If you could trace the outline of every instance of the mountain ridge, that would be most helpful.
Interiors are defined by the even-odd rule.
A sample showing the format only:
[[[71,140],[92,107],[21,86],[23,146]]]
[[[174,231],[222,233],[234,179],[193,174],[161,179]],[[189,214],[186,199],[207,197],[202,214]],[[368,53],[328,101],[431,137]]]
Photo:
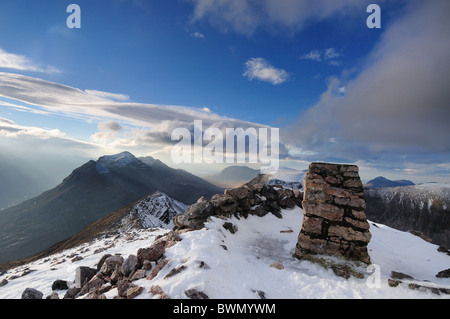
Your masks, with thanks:
[[[0,263],[32,255],[60,241],[73,235],[78,231],[108,214],[124,207],[158,190],[177,200],[186,204],[195,203],[199,197],[210,197],[217,193],[223,192],[223,189],[187,172],[174,169],[160,162],[157,166],[148,166],[129,153],[124,157],[122,153],[116,156],[102,157],[97,161],[91,160],[76,169],[57,186],[35,197],[0,212]]]

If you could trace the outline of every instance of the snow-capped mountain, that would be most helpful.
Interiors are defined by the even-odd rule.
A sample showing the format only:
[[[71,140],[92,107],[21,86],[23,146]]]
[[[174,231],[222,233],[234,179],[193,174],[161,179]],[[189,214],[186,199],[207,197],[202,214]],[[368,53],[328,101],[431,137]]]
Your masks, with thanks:
[[[417,231],[422,233],[432,239],[434,243],[448,247],[450,246],[450,184],[442,183],[426,183],[412,186],[377,188],[365,190],[365,195],[367,202],[366,214],[371,220],[385,224],[400,230],[409,231]]]
[[[157,160],[151,167],[128,152],[124,152],[116,155],[102,156],[96,161],[92,160],[76,169],[57,186],[35,197],[3,211],[0,215],[0,264],[33,255],[75,234],[89,225],[115,211],[131,204],[158,190],[179,201],[188,204],[194,203],[202,196],[209,198],[215,194],[223,192],[223,189],[185,171],[174,169]]]
[[[153,228],[157,227],[170,229],[173,228],[173,219],[176,215],[183,214],[186,210],[188,206],[171,198],[165,194],[160,192],[156,192],[142,200],[134,206],[130,213],[131,216],[137,219],[143,228]]]

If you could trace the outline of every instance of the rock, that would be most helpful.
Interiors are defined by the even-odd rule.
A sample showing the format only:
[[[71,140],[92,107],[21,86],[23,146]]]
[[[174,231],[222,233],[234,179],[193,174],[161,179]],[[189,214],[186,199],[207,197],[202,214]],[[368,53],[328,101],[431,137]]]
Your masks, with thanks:
[[[74,287],[70,287],[66,292],[63,298],[64,299],[75,299],[76,297],[79,293],[81,289],[81,288]]]
[[[134,281],[144,278],[146,275],[146,270],[142,269],[138,269],[133,275],[130,280],[133,281]]]
[[[284,267],[281,263],[277,262],[273,263],[269,266],[280,270],[282,270],[284,269]]]
[[[120,280],[117,284],[118,296],[121,297],[126,298],[127,296],[128,289],[134,287],[128,280]]]
[[[86,294],[87,293],[98,291],[98,290],[105,282],[101,275],[99,273],[91,278],[91,280],[85,284],[84,284],[79,293],[80,295],[81,296]]]
[[[437,274],[436,275],[437,278],[450,278],[450,268],[442,271],[441,271]]]
[[[133,299],[135,298],[143,292],[144,288],[142,287],[132,287],[127,290],[127,294],[126,295],[127,299]]]
[[[156,264],[155,268],[154,266],[150,273],[147,277],[146,279],[149,280],[151,280],[157,276],[159,272],[168,262],[168,260],[163,260]]]
[[[52,285],[52,290],[67,290],[69,288],[67,282],[68,281],[60,280],[55,280]]]
[[[31,288],[26,288],[22,294],[21,300],[22,299],[42,299],[43,297],[43,293],[35,289]]]
[[[137,253],[138,261],[139,265],[142,265],[145,260],[152,261],[156,261],[162,257],[164,255],[167,242],[167,241],[160,239],[152,244],[150,248],[139,249]]]
[[[83,284],[86,282],[84,281],[89,281],[97,272],[97,270],[93,268],[82,266],[76,268],[75,273],[75,285],[76,287],[81,289]]]
[[[361,181],[358,172],[358,167],[353,165],[347,165],[320,163],[311,163],[304,179],[304,189],[302,206],[304,215],[302,228],[296,245],[295,256],[301,259],[308,259],[308,256],[317,254],[334,256],[355,261],[361,261],[370,265],[370,259],[367,248],[371,238],[370,229],[364,211],[366,205]],[[336,270],[344,276],[348,277],[340,270]]]
[[[59,300],[59,296],[58,293],[54,292],[52,294],[46,297],[46,299],[55,300]]]
[[[133,272],[137,270],[138,266],[138,257],[132,254],[128,256],[128,257],[123,263],[121,269],[122,274],[127,277]]]
[[[185,270],[187,267],[183,265],[179,266],[181,267],[174,268],[163,278],[165,279],[169,278],[178,274]]]
[[[0,282],[0,287],[2,287],[8,284],[8,280],[4,279],[1,281]]]
[[[396,287],[400,284],[403,283],[399,280],[388,279],[388,285],[391,287]]]
[[[159,285],[154,285],[150,288],[149,292],[155,296],[159,296],[161,300],[162,299],[170,299],[170,298],[162,289]]]
[[[197,230],[203,228],[206,221],[208,217],[212,216],[214,213],[214,208],[213,204],[208,201],[203,201],[194,204],[189,207],[183,215],[177,215],[174,219],[174,223],[175,229],[188,229]]]
[[[186,296],[190,299],[209,299],[209,298],[204,292],[196,290],[197,289],[189,289],[185,291]]]
[[[225,222],[223,225],[223,229],[224,228],[229,231],[233,234],[235,234],[236,233],[238,229],[236,228],[238,227],[233,224],[229,222]]]
[[[106,254],[104,255],[103,255],[97,263],[97,271],[101,271],[100,270],[103,265],[104,261],[108,258],[112,256],[111,254]]]
[[[112,274],[116,268],[120,268],[124,262],[124,258],[118,255],[114,255],[109,257],[105,259],[103,264],[100,270],[100,274],[101,273],[108,276]]]
[[[399,272],[393,271],[391,271],[391,277],[394,279],[414,279],[413,277],[407,274]]]

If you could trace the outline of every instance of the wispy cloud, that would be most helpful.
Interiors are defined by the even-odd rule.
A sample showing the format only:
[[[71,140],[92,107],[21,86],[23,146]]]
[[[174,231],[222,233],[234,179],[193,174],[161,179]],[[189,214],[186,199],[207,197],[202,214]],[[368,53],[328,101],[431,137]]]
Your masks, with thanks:
[[[7,52],[0,48],[0,68],[23,71],[29,71],[33,72],[53,74],[54,73],[61,73],[58,69],[51,66],[45,66],[35,63],[28,58],[26,56]]]
[[[300,56],[300,59],[313,61],[320,62],[324,61],[331,65],[338,65],[341,63],[338,59],[342,57],[342,53],[338,52],[338,50],[334,48],[327,48],[329,49],[321,50],[315,49],[310,51],[310,52]]]
[[[233,31],[242,34],[251,35],[258,29],[267,29],[272,31],[277,29],[298,31],[304,28],[308,23],[321,20],[344,13],[353,12],[361,15],[361,9],[366,7],[370,0],[342,0],[338,1],[320,0],[267,0],[263,1],[247,0],[190,0],[194,7],[193,17],[193,21],[206,20],[212,25],[225,32]]]
[[[204,39],[205,37],[205,35],[199,32],[195,32],[191,34],[190,35],[190,36],[195,38]]]
[[[273,67],[268,61],[263,58],[250,58],[245,64],[245,71],[243,75],[244,76],[248,77],[249,80],[253,80],[256,79],[261,81],[268,82],[274,85],[278,85],[284,83],[289,79],[289,75],[285,70]]]

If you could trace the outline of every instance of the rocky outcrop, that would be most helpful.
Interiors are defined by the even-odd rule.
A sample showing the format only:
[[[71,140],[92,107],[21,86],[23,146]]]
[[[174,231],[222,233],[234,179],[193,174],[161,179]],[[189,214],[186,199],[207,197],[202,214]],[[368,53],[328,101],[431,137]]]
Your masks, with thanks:
[[[357,166],[320,163],[311,163],[304,179],[304,195],[302,204],[304,214],[302,227],[294,255],[299,258],[307,259],[312,255],[330,255],[371,264],[367,249],[371,236],[368,223],[364,211],[366,203],[364,198],[363,187],[359,175],[359,170]]]
[[[233,216],[246,218],[250,215],[255,215],[261,217],[269,213],[281,218],[281,209],[294,208],[296,205],[301,206],[301,192],[297,189],[284,188],[280,185],[254,185],[250,183],[231,190],[226,190],[224,194],[216,194],[208,201],[202,198],[196,203],[190,206],[183,215],[179,215],[174,218],[174,229],[179,230],[183,229],[190,230],[197,230],[203,228],[206,221],[212,216],[221,216],[227,218]]]

